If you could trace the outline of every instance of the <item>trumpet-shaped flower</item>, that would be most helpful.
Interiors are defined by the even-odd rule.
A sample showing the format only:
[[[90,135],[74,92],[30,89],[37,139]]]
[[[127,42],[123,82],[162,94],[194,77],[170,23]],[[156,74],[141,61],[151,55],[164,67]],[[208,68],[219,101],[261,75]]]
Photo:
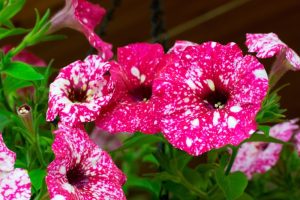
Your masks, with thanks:
[[[95,27],[101,22],[103,18],[106,13],[105,9],[99,5],[91,3],[86,0],[65,0],[65,7],[54,16],[51,20],[51,26],[49,30],[49,34],[64,27],[68,27],[79,31],[83,33],[87,38],[90,43],[94,48],[98,50],[99,55],[101,55],[104,60],[110,59],[113,55],[112,49],[112,45],[105,42],[94,32]]]
[[[47,118],[48,121],[53,121],[58,114],[62,122],[70,126],[75,126],[82,122],[89,122],[95,120],[99,113],[101,108],[108,103],[112,95],[112,86],[108,78],[103,75],[109,70],[109,65],[99,56],[93,55],[88,57],[83,61],[77,61],[61,69],[59,74],[56,78],[53,83],[50,84],[49,101],[48,105]]]
[[[86,132],[78,128],[70,128],[66,126],[61,126],[55,133],[55,139],[52,148],[56,158],[49,164],[47,171],[46,181],[49,193],[51,199],[56,200],[58,199],[63,200],[72,200],[83,199],[87,200],[106,199],[111,199],[126,200],[125,196],[122,190],[122,185],[126,182],[126,177],[117,167],[113,162],[110,156],[104,151],[99,148],[96,144],[91,141]]]

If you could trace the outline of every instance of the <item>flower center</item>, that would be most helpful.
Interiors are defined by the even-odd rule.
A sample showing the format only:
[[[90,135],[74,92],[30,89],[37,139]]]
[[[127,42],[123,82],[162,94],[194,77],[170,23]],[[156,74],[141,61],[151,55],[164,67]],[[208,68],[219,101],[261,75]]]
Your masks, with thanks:
[[[131,96],[134,101],[146,101],[150,99],[152,95],[152,90],[151,86],[141,86],[139,87],[134,89],[130,91],[129,90],[129,95]]]
[[[88,182],[88,178],[87,177],[79,166],[75,166],[75,167],[68,171],[66,175],[67,177],[68,182],[73,186],[80,189],[81,188]]]
[[[214,91],[209,92],[206,96],[205,94],[204,102],[206,102],[208,106],[209,107],[215,109],[223,109],[226,104],[229,98],[229,94],[224,90],[221,90],[216,88],[216,90]]]
[[[82,103],[86,101],[87,95],[87,94],[86,90],[85,90],[78,88],[72,88],[71,91],[70,91],[68,96],[69,100],[73,102],[74,103],[78,102]]]

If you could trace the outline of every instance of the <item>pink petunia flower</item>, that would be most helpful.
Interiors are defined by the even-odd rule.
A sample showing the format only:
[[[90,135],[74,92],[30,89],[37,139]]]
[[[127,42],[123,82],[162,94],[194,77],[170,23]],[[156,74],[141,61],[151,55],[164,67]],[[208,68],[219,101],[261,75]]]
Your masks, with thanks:
[[[151,134],[159,132],[160,130],[158,125],[159,115],[157,111],[157,104],[159,104],[159,100],[152,92],[152,85],[156,77],[161,69],[159,63],[164,55],[164,51],[161,45],[157,44],[135,43],[118,49],[118,63],[111,63],[111,71],[110,69],[111,76],[116,88],[114,96],[111,102],[100,114],[96,122],[97,126],[102,129],[112,133],[123,132],[128,132],[132,133],[138,131]]]
[[[231,170],[232,172],[237,171],[241,171],[245,173],[250,180],[252,178],[253,174],[258,173],[264,173],[276,164],[279,158],[282,147],[282,144],[259,142],[249,142],[242,145],[238,152]],[[295,123],[299,120],[296,119],[273,126],[270,130],[270,136],[286,142],[291,138],[295,130],[299,129],[299,126]]]
[[[14,166],[16,158],[16,154],[8,149],[4,143],[1,132],[0,135],[0,199],[19,200],[29,200],[31,195],[31,185],[29,177],[27,171],[23,169],[19,169],[19,168],[14,169]]]
[[[256,56],[260,58],[269,58],[274,56],[278,56],[276,60],[272,67],[270,74],[270,78],[271,86],[275,85],[280,78],[289,70],[300,70],[300,58],[295,51],[294,51],[281,41],[276,34],[272,33],[266,34],[246,34],[246,44],[249,49],[249,52],[256,52],[257,54]]]
[[[153,90],[154,95],[161,99],[161,125],[162,131],[169,142],[175,147],[185,151],[190,154],[196,156],[215,148],[219,148],[228,144],[237,145],[242,141],[250,136],[256,129],[255,117],[261,106],[262,101],[267,92],[268,86],[268,79],[263,65],[257,61],[255,57],[249,55],[243,56],[242,52],[235,43],[231,43],[224,45],[214,42],[208,42],[203,44],[194,46],[188,46],[179,54],[170,53],[170,60],[154,83]]]
[[[112,96],[112,86],[108,78],[104,78],[104,74],[109,70],[109,65],[98,55],[88,56],[84,61],[76,61],[61,69],[59,74],[54,81],[54,82],[50,84],[49,99],[47,115],[47,121],[53,121],[58,114],[62,122],[70,126],[75,126],[82,122],[90,122],[96,119],[99,114],[101,108],[108,103]]]
[[[47,172],[46,181],[50,197],[53,200],[72,200],[83,199],[87,200],[104,199],[112,199],[125,200],[126,198],[122,190],[122,185],[126,182],[126,177],[117,167],[113,162],[110,156],[89,139],[87,133],[80,129],[69,128],[65,126],[61,126],[55,133],[55,139],[52,148],[56,158],[48,165]]]
[[[91,3],[86,0],[65,0],[65,7],[54,16],[51,20],[51,26],[48,33],[54,32],[64,27],[68,27],[79,31],[83,33],[87,38],[90,43],[94,48],[98,50],[99,55],[101,55],[104,60],[110,59],[113,55],[112,49],[112,45],[103,41],[94,31],[95,27],[101,22],[106,13],[105,9],[99,5]]]

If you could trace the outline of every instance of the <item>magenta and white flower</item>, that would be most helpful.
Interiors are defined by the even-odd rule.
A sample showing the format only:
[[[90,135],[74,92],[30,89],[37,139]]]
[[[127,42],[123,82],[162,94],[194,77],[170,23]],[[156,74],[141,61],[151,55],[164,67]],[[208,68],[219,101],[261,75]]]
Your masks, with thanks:
[[[87,200],[102,199],[112,199],[125,200],[126,198],[122,190],[122,185],[126,182],[126,177],[117,167],[113,162],[110,156],[104,151],[99,148],[96,144],[91,141],[86,132],[80,129],[69,128],[65,126],[58,126],[60,127],[55,133],[55,139],[52,148],[56,158],[50,164],[47,169],[46,183],[47,185],[50,198],[54,200],[68,200],[83,199]]]
[[[266,34],[248,34],[246,35],[247,41],[246,39],[246,44],[249,49],[249,52],[256,52],[257,54],[256,56],[260,58],[269,58],[275,56],[279,56],[283,55],[289,63],[290,63],[293,70],[299,70],[300,68],[300,58],[297,54],[296,52],[295,52],[279,39],[277,35],[274,33],[270,33]]]
[[[76,61],[61,69],[59,74],[50,86],[49,99],[47,115],[47,121],[53,121],[58,114],[61,121],[65,124],[71,126],[75,126],[82,122],[89,122],[94,121],[99,114],[102,107],[108,103],[112,96],[113,88],[109,78],[103,76],[109,69],[110,65],[103,61],[102,57],[95,55],[87,57],[84,61]]]
[[[280,156],[280,153],[282,149],[282,144],[259,142],[249,142],[243,144],[239,150],[231,170],[232,172],[237,171],[241,171],[245,173],[250,180],[255,173],[264,173],[273,167],[277,162]],[[295,123],[299,120],[295,119],[273,126],[270,130],[269,135],[273,137],[286,142],[290,140],[295,130],[299,129],[299,126]]]
[[[29,200],[31,196],[31,185],[29,177],[27,171],[23,169],[19,169],[19,168],[14,169],[14,166],[16,158],[16,154],[8,149],[5,144],[2,137],[2,135],[0,132],[0,199],[3,200]]]
[[[243,53],[235,43],[231,43],[224,45],[214,42],[209,42],[199,45],[194,45],[186,47],[180,54],[170,53],[169,61],[165,61],[166,65],[154,83],[153,90],[153,94],[161,99],[161,125],[162,131],[169,142],[175,147],[185,151],[192,155],[199,155],[212,149],[222,147],[228,144],[237,145],[255,131],[257,126],[255,120],[256,114],[260,110],[262,101],[267,92],[268,86],[268,78],[265,70],[262,64],[258,62],[256,58],[249,55],[243,56]]]
[[[274,33],[269,33],[267,34],[246,34],[246,44],[250,52],[256,52],[257,54],[256,56],[260,58],[268,58],[276,56],[276,60],[274,63],[270,72],[270,87],[271,89],[288,70],[300,70],[300,58],[295,51],[290,48],[278,38],[278,36]]]
[[[98,127],[111,133],[124,132],[128,132],[132,133],[138,131],[151,134],[156,133],[160,131],[158,124],[159,118],[159,112],[157,112],[157,105],[160,101],[152,92],[152,85],[156,77],[161,69],[159,63],[164,55],[164,51],[161,45],[157,44],[135,43],[118,49],[118,63],[111,63],[111,69],[110,71],[112,79],[116,87],[113,99],[100,115],[96,122]]]
[[[98,50],[99,55],[101,55],[104,60],[110,59],[113,55],[112,49],[112,45],[103,41],[94,31],[95,27],[101,22],[106,13],[105,9],[100,6],[101,5],[91,3],[86,0],[65,0],[65,7],[54,16],[51,20],[51,26],[49,30],[49,34],[50,33],[54,32],[64,27],[68,27],[77,30],[81,32],[86,36],[90,43],[94,48]]]

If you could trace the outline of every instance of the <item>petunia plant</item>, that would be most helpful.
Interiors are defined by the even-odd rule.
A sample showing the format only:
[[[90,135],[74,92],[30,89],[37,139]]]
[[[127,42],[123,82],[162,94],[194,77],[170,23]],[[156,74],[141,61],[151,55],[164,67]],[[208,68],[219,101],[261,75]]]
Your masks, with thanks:
[[[15,45],[7,44],[0,48],[0,200],[120,200],[129,199],[178,200],[202,200],[300,199],[300,131],[297,119],[285,119],[285,109],[281,107],[278,92],[286,87],[278,84],[278,80],[290,70],[295,71],[300,68],[300,57],[274,33],[247,34],[245,39],[248,52],[243,52],[238,44],[231,42],[227,44],[211,41],[201,43],[179,40],[167,51],[161,44],[142,42],[116,47],[116,55],[113,56],[112,45],[103,41],[97,34],[95,30],[105,16],[105,8],[85,0],[65,0],[65,8],[51,15],[49,10],[42,14],[36,10],[36,22],[32,28],[15,27],[13,18],[23,7],[25,0],[6,0],[0,2],[0,39],[5,42],[11,36],[19,35],[22,39]],[[65,66],[56,66],[56,62],[42,59],[26,48],[47,41],[65,38],[54,33],[65,27],[74,29],[84,34],[97,53],[75,61]],[[269,74],[265,69],[261,59],[275,57]]]

